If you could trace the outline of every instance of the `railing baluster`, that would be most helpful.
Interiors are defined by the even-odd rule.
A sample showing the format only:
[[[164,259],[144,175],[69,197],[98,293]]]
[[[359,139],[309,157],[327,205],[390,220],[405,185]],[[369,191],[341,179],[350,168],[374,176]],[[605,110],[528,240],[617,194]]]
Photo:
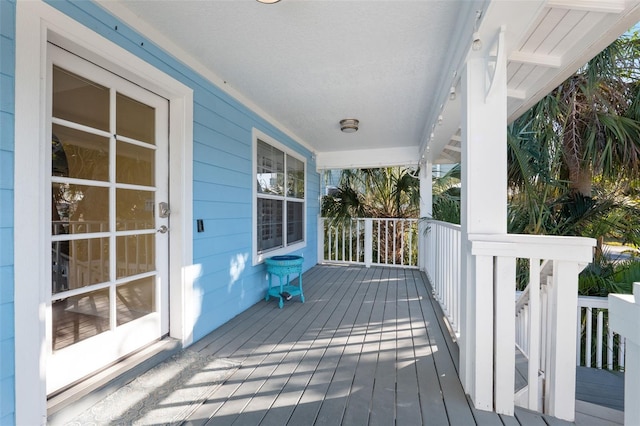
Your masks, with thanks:
[[[603,329],[603,310],[598,308],[597,315],[597,321],[596,340],[597,338],[596,345],[596,366],[598,369],[602,369],[602,351]]]
[[[585,360],[585,364],[587,367],[591,367],[592,355],[591,347],[592,339],[592,308],[587,306],[586,311],[586,327]]]

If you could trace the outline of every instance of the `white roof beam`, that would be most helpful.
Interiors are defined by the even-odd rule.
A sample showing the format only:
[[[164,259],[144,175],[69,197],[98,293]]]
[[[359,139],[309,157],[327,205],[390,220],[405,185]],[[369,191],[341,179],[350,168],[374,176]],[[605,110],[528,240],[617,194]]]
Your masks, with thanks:
[[[321,152],[316,153],[316,166],[317,170],[330,169],[345,169],[386,167],[399,166],[413,166],[418,164],[419,160],[418,147],[413,147],[403,147],[359,150]]]
[[[579,10],[589,12],[616,13],[615,14],[622,13],[625,9],[625,0],[609,0],[605,1],[599,0],[549,0],[546,6],[553,8],[558,8],[574,10]]]
[[[508,87],[507,92],[507,96],[510,98],[521,100],[525,100],[527,98],[527,94],[525,90],[517,89],[509,89]]]
[[[509,55],[508,62],[515,62],[551,68],[560,68],[562,65],[562,58],[558,56],[546,55],[545,54],[529,53],[518,51],[514,51]]]

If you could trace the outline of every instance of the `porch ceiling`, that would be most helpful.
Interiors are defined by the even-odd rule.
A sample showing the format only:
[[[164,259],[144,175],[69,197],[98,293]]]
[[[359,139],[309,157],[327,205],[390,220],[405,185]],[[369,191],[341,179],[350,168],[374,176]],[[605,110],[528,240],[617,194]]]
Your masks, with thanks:
[[[483,39],[483,52],[488,53],[499,28],[505,24],[508,56],[508,109],[510,121],[514,119],[609,43],[640,20],[639,0],[468,1],[464,0],[394,1],[284,0],[272,5],[261,4],[254,0],[216,1],[119,0],[100,3],[105,7],[245,103],[317,154],[318,167],[335,168],[417,163],[424,153],[435,162],[452,163],[460,161],[460,95],[449,101],[450,88],[457,85],[461,69],[468,54],[477,10],[483,10],[477,27]],[[341,133],[338,122],[344,118],[360,119],[360,131],[350,134]]]

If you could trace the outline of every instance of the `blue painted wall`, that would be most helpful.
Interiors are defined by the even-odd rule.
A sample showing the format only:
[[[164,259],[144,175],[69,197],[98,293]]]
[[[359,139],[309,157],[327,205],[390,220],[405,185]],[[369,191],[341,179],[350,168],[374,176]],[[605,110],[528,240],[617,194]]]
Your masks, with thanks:
[[[315,172],[315,164],[310,152],[188,67],[165,52],[151,40],[144,38],[108,13],[95,3],[87,1],[74,2],[66,1],[47,1],[59,10],[170,75],[194,90],[194,123],[193,172],[194,264],[200,268],[200,275],[195,285],[195,292],[201,299],[200,314],[193,334],[196,341],[257,302],[264,296],[266,285],[264,266],[251,267],[252,241],[252,127],[256,128],[307,158],[307,247],[301,251],[305,258],[304,270],[314,266],[317,258],[316,229],[320,175]],[[205,233],[196,233],[195,219],[204,219]]]
[[[0,0],[0,425],[15,424],[14,347],[14,303],[13,244],[13,218],[14,134],[14,86],[15,64],[15,0]]]

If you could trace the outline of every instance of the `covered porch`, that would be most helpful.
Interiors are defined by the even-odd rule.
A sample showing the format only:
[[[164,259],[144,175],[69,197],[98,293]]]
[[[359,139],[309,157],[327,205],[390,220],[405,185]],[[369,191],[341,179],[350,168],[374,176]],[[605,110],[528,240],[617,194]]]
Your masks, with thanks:
[[[367,268],[360,265],[325,264],[314,267],[303,275],[306,300],[304,304],[294,299],[280,309],[275,301],[259,303],[187,349],[184,358],[204,357],[229,363],[228,372],[219,382],[198,381],[199,369],[192,369],[193,377],[182,378],[182,384],[170,389],[174,393],[186,388],[200,391],[197,398],[176,399],[165,388],[138,400],[130,390],[125,398],[108,398],[91,408],[77,404],[50,417],[51,424],[62,424],[72,420],[83,423],[95,421],[108,410],[109,416],[98,419],[104,421],[144,422],[154,417],[166,420],[169,413],[183,413],[183,418],[173,420],[188,425],[220,424],[265,425],[359,424],[516,425],[570,424],[556,418],[518,408],[512,416],[477,410],[466,395],[458,377],[458,347],[424,273],[412,268],[375,267]],[[610,425],[612,419],[602,420],[584,404],[577,404],[575,425]],[[177,377],[167,377],[168,383]]]

